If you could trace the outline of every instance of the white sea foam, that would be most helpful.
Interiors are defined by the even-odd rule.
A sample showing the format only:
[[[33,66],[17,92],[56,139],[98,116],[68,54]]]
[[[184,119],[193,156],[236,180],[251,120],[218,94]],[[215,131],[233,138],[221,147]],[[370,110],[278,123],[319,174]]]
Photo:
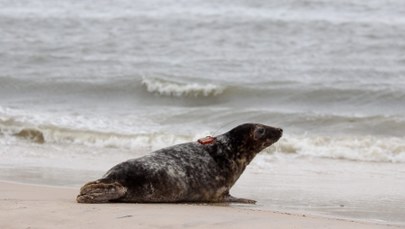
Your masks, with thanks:
[[[294,154],[298,156],[303,156],[318,157],[334,159],[342,159],[358,161],[387,162],[405,162],[405,139],[398,137],[357,136],[336,137],[326,136],[285,136],[276,144],[276,148],[272,148],[266,151],[271,153]]]
[[[177,122],[188,122],[187,116],[195,117],[195,115],[187,113],[184,117],[176,115],[176,119],[159,121],[163,123],[167,122],[171,123],[169,128],[153,123],[148,123],[138,116],[122,116],[118,117],[87,115],[72,115],[62,116],[54,115],[44,112],[35,113],[35,112],[28,113],[24,111],[0,107],[0,137],[12,136],[23,129],[36,129],[42,132],[46,144],[62,145],[82,145],[99,148],[112,148],[137,151],[141,148],[150,151],[180,143],[192,141],[210,134],[198,124],[188,124],[192,130],[183,129],[179,130],[172,129],[181,125]],[[270,148],[266,152],[282,156],[287,154],[300,156],[317,157],[363,161],[386,162],[405,162],[405,138],[400,135],[395,136],[389,135],[368,135],[351,133],[344,136],[340,135],[336,136],[312,133],[311,135],[286,134],[280,141]],[[217,117],[216,119],[225,120]]]
[[[400,137],[356,136],[337,137],[327,136],[298,136],[288,135],[283,137],[280,141],[266,150],[264,152],[278,156],[292,155],[310,157],[314,157],[361,161],[386,162],[400,163],[405,162],[405,139]],[[42,132],[45,140],[45,144],[62,145],[84,145],[89,147],[102,148],[109,148],[138,151],[142,149],[148,152],[176,144],[192,141],[210,134],[206,132],[203,132],[192,135],[181,135],[163,131],[157,132],[125,134],[121,133],[93,131],[89,130],[64,128],[52,126],[35,126],[31,124],[15,123],[10,120],[0,122],[0,130],[2,135],[10,136],[25,128],[34,128]]]
[[[224,92],[225,88],[221,86],[213,84],[189,83],[184,83],[171,81],[164,79],[157,78],[143,77],[142,83],[146,88],[148,92],[155,93],[166,96],[174,96],[178,97],[185,96],[216,96],[221,94]]]

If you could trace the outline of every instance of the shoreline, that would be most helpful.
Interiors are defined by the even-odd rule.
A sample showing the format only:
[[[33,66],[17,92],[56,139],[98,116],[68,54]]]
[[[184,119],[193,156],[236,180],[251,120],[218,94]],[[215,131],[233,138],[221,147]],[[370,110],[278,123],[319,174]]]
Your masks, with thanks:
[[[81,227],[86,228],[91,227],[104,228],[137,226],[137,228],[154,228],[158,227],[179,228],[244,228],[253,226],[255,228],[268,228],[269,226],[277,228],[401,228],[401,226],[380,224],[341,219],[337,219],[304,214],[300,215],[292,213],[235,207],[230,205],[186,204],[81,204],[75,203],[75,197],[78,191],[76,188],[25,184],[0,180],[0,228],[76,228]]]
[[[405,226],[404,216],[405,209],[401,204],[404,200],[403,193],[405,185],[403,178],[404,170],[401,164],[393,164],[341,161],[337,165],[335,160],[308,158],[282,158],[276,159],[260,155],[244,173],[232,188],[231,194],[238,197],[253,199],[259,201],[254,205],[233,204],[228,207],[247,210],[276,212],[293,214],[299,216],[304,214],[322,218],[340,219],[348,221],[363,222],[371,224]],[[13,166],[0,166],[0,181],[11,181],[17,185],[31,184],[38,187],[48,187],[52,189],[69,189],[74,191],[70,195],[74,198],[83,184],[89,181],[99,178],[105,172],[100,170],[83,170],[64,168],[44,167]]]

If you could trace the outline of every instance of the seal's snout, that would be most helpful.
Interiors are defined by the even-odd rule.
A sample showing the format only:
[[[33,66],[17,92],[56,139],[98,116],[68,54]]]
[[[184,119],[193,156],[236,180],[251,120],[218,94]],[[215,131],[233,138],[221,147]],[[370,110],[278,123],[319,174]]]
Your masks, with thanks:
[[[281,128],[277,128],[278,131],[280,135],[280,139],[282,137],[283,133],[283,129]]]
[[[283,133],[283,129],[281,128],[277,128],[277,129],[279,133],[279,139],[282,137]]]
[[[269,137],[272,139],[274,140],[272,141],[277,141],[282,137],[283,133],[283,129],[280,128],[270,127],[271,128],[269,132],[270,132],[269,135],[270,133]]]

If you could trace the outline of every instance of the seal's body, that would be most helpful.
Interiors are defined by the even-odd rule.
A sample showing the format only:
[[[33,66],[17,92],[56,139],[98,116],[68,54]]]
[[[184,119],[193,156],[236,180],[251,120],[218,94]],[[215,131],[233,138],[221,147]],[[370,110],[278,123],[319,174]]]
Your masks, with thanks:
[[[255,201],[230,196],[229,191],[255,155],[278,140],[282,135],[282,129],[267,126],[259,124],[243,124],[224,134],[212,138],[208,141],[191,142],[177,145],[159,150],[141,158],[129,160],[113,167],[99,180],[85,184],[81,189],[77,199],[78,203],[126,202],[230,202],[255,203]]]

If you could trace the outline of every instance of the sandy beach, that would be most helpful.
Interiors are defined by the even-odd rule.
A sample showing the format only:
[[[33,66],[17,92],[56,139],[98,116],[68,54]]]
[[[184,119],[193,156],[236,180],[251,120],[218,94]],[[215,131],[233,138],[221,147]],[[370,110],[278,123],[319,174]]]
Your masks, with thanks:
[[[382,225],[317,217],[306,215],[295,215],[286,213],[236,208],[232,206],[220,205],[174,204],[100,204],[92,205],[75,203],[75,197],[78,191],[73,188],[68,188],[19,184],[4,182],[0,182],[0,228],[6,229],[13,228],[130,228],[245,228],[249,227],[256,228],[371,228],[401,228],[394,226]]]

